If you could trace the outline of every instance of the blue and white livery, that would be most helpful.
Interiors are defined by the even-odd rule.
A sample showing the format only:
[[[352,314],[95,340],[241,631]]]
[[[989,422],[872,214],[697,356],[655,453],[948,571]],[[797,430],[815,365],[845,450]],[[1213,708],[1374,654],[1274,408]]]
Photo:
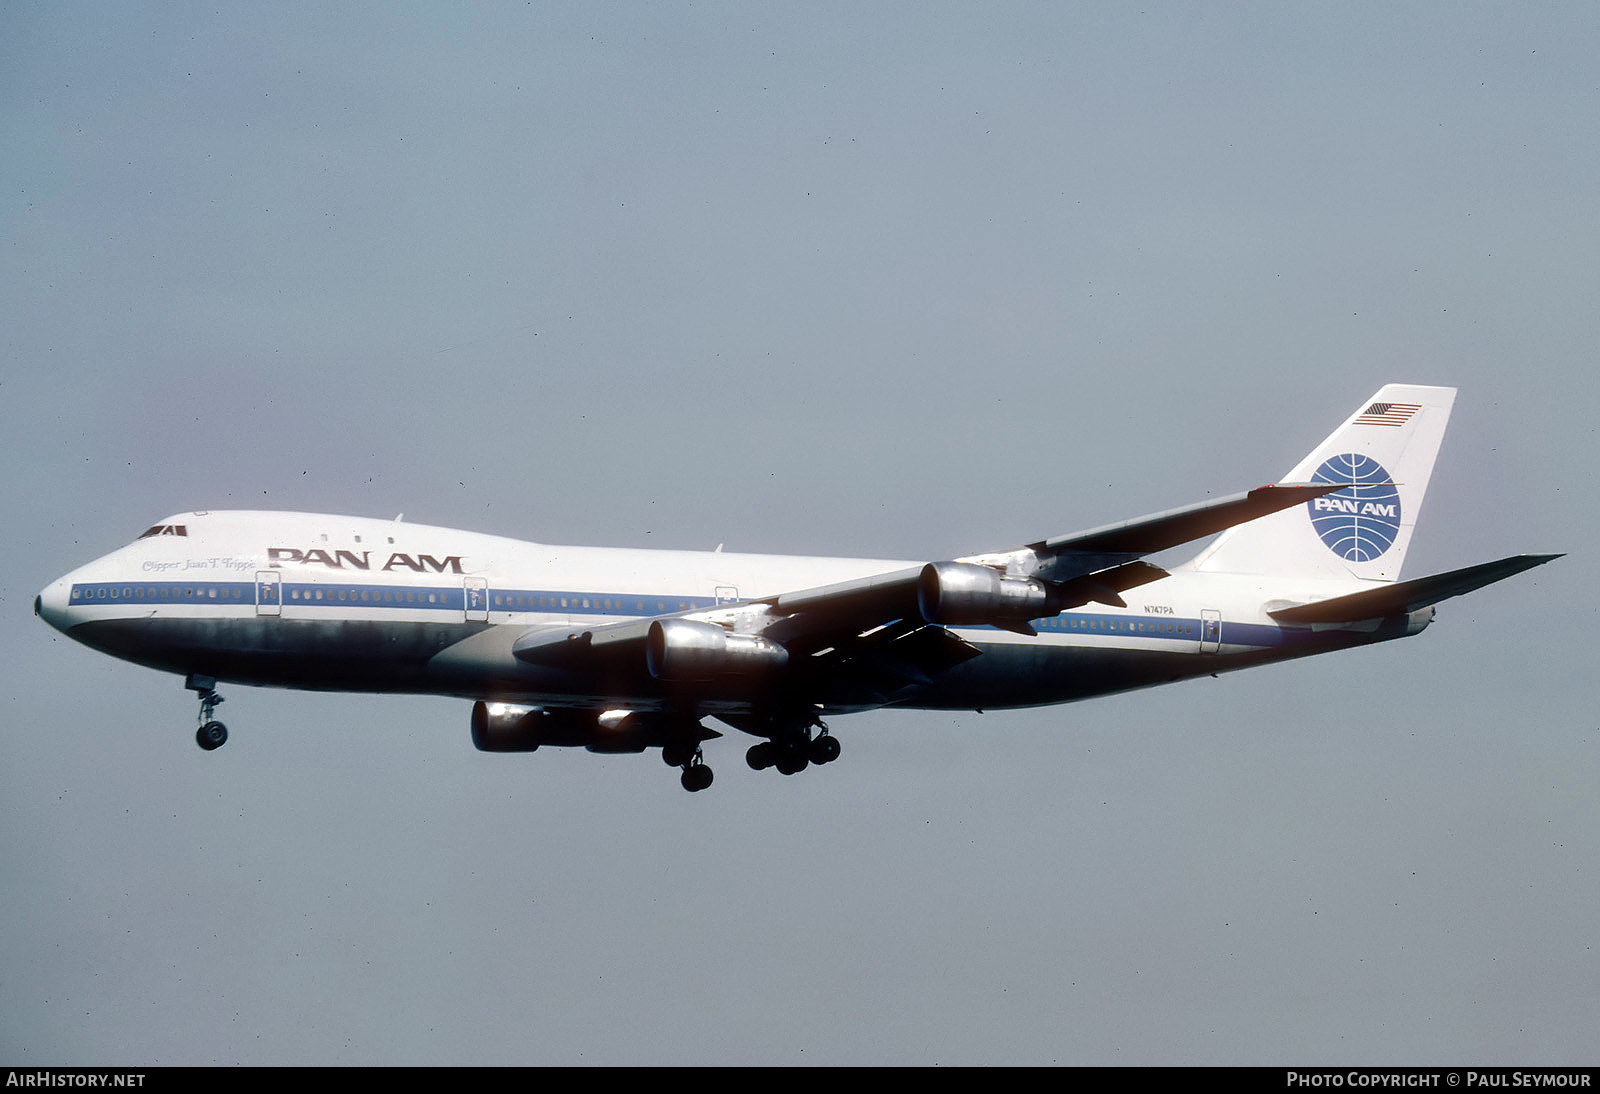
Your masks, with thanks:
[[[57,580],[36,597],[35,612],[72,639],[114,656],[178,675],[200,696],[199,746],[215,750],[228,736],[215,714],[218,682],[306,689],[447,695],[472,701],[472,741],[484,751],[532,751],[547,744],[610,752],[659,748],[690,791],[711,785],[702,745],[722,735],[704,723],[710,717],[759,739],[746,753],[750,767],[792,773],[837,759],[840,747],[823,718],[877,708],[990,709],[1055,704],[1417,634],[1433,619],[1435,604],[1559,557],[1527,554],[1409,581],[1398,580],[1456,392],[1450,388],[1386,385],[1289,473],[1284,483],[1114,525],[947,561],[877,560],[552,546],[406,522],[302,513],[199,511],[167,517],[128,545]],[[1211,535],[1218,537],[1188,563],[1164,570],[1145,557]]]

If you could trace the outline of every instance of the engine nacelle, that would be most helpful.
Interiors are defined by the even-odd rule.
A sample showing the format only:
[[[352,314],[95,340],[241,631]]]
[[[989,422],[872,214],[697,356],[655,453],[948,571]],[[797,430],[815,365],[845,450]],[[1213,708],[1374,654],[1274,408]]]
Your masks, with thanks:
[[[646,642],[646,660],[648,671],[654,678],[664,681],[704,681],[773,670],[787,663],[788,651],[782,646],[761,636],[733,634],[714,624],[687,619],[665,619],[651,623]]]
[[[616,753],[638,752],[682,738],[684,723],[660,716],[653,717],[625,710],[551,709],[481,700],[473,705],[470,722],[474,747],[485,752],[531,752],[545,745],[560,747],[581,747],[593,752]]]
[[[493,702],[479,701],[474,704],[471,715],[471,731],[473,743],[478,750],[488,752],[524,752],[536,750],[543,743],[546,713],[540,708]]]
[[[919,611],[926,622],[944,625],[1014,624],[1055,614],[1051,590],[1043,582],[1028,578],[1006,578],[990,567],[966,563],[943,562],[926,564],[920,574],[917,589]]]

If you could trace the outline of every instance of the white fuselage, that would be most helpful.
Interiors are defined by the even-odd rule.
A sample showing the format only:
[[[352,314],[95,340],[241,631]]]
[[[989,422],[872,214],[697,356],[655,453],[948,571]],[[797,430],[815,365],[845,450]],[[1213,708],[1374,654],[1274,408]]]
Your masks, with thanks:
[[[737,679],[688,691],[651,678],[642,665],[594,671],[525,663],[512,653],[517,638],[546,629],[556,632],[687,612],[725,611],[734,621],[751,601],[918,566],[908,561],[553,546],[405,522],[298,513],[227,511],[175,515],[134,542],[57,580],[39,596],[38,611],[50,624],[89,646],[156,669],[249,684],[324,690],[424,693],[560,707],[724,713],[749,709],[753,693]],[[821,706],[834,712],[884,706],[967,709],[1056,703],[1415,633],[1426,625],[1432,609],[1403,618],[1337,627],[1282,627],[1266,613],[1271,607],[1349,592],[1350,583],[1308,578],[1268,589],[1259,577],[1182,571],[1127,592],[1125,608],[1093,604],[1033,622],[1035,636],[987,627],[952,629],[982,655],[892,690],[838,683]]]

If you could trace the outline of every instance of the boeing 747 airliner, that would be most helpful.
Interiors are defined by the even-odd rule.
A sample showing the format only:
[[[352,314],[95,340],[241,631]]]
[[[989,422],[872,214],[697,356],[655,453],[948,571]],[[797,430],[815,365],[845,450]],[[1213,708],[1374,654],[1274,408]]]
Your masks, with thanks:
[[[129,544],[56,580],[35,599],[35,612],[70,638],[119,658],[180,675],[199,698],[199,747],[217,749],[228,732],[214,717],[220,682],[319,690],[450,695],[472,701],[471,736],[479,750],[515,753],[553,744],[613,753],[658,748],[691,792],[711,785],[702,745],[722,735],[702,723],[709,717],[760,739],[746,752],[749,766],[792,774],[840,755],[823,718],[879,708],[988,709],[1056,704],[1413,635],[1432,621],[1435,604],[1560,557],[1526,554],[1413,580],[1398,579],[1455,395],[1452,388],[1387,385],[1275,486],[1019,547],[944,561],[899,561],[551,546],[400,521],[284,512],[198,511],[166,517]],[[1143,560],[1146,555],[1222,533],[1194,558],[1168,571]]]

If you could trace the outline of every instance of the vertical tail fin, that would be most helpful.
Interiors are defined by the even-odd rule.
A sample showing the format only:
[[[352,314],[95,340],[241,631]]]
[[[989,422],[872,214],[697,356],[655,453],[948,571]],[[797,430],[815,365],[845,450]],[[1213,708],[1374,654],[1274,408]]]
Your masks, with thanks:
[[[1398,577],[1455,397],[1454,388],[1390,384],[1378,391],[1283,479],[1287,482],[1342,482],[1350,487],[1298,507],[1228,530],[1193,560],[1189,567],[1198,571],[1390,581]]]

